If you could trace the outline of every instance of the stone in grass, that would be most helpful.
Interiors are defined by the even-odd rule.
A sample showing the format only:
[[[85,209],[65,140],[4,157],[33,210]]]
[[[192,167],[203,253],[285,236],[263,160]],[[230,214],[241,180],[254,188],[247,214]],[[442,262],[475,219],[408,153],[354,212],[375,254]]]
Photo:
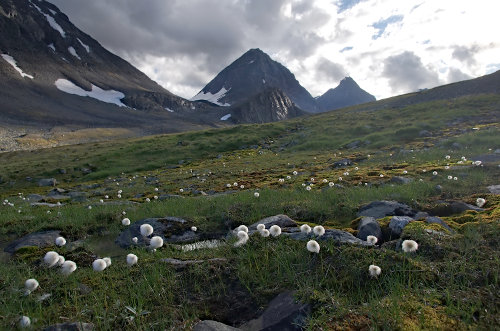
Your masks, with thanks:
[[[282,236],[287,236],[292,239],[297,240],[308,240],[313,239],[323,241],[328,240],[332,240],[337,243],[346,244],[356,244],[364,246],[371,246],[367,242],[355,237],[350,233],[345,231],[334,229],[327,229],[323,235],[319,237],[315,236],[312,232],[308,234],[303,232],[297,229],[292,229],[295,231],[289,232],[282,232]]]
[[[252,320],[240,326],[240,329],[246,331],[269,330],[280,330],[284,331],[303,330],[307,319],[311,311],[310,305],[299,302],[293,297],[294,292],[287,291],[276,296],[269,304],[260,317]]]
[[[365,216],[369,216],[378,219],[382,218],[386,216],[408,216],[413,217],[418,211],[414,210],[407,205],[394,201],[389,201],[383,200],[381,201],[375,201],[361,207],[357,214],[358,217]]]
[[[490,185],[492,186],[488,186],[487,189],[491,192],[489,193],[496,194],[500,194],[500,185]]]
[[[280,214],[278,215],[272,216],[262,219],[259,221],[249,226],[248,225],[249,233],[251,234],[257,231],[257,225],[260,224],[264,224],[267,230],[268,229],[272,226],[277,225],[281,227],[279,228],[288,228],[297,227],[297,223],[287,216],[288,215]]]
[[[441,218],[433,216],[430,216],[425,219],[426,224],[427,223],[432,224],[438,224],[442,226],[450,232],[452,233],[454,232]]]
[[[391,183],[398,184],[408,184],[412,182],[413,180],[412,178],[397,176],[395,176],[390,179]]]
[[[399,237],[403,231],[404,227],[409,223],[414,220],[413,218],[406,216],[395,216],[391,218],[389,225],[390,231],[391,229],[391,235],[394,237]]]
[[[133,223],[123,231],[122,231],[114,243],[124,248],[127,248],[133,245],[144,246],[149,246],[149,240],[143,238],[140,232],[140,226],[143,224],[149,224],[153,227],[154,233],[149,237],[159,236],[163,239],[165,243],[186,243],[195,241],[199,239],[199,234],[195,232],[191,231],[191,225],[185,219],[174,217],[167,217],[163,218],[150,218],[137,221]],[[136,245],[132,241],[132,237],[137,237],[138,241]]]
[[[55,239],[60,236],[60,231],[45,231],[32,233],[22,237],[12,242],[3,250],[8,253],[13,254],[20,249],[24,247],[37,247],[42,248],[51,246],[55,245]]]
[[[38,185],[41,186],[55,186],[57,182],[55,178],[49,178],[45,179],[41,179],[38,181]]]
[[[358,238],[365,241],[369,235],[375,236],[380,241],[382,238],[382,233],[380,225],[378,223],[375,218],[371,217],[363,217],[360,221],[358,228],[358,232],[357,237]]]
[[[61,323],[53,325],[47,327],[42,331],[89,331],[94,330],[94,326],[92,323],[74,322],[68,322],[64,323]]]
[[[232,327],[222,323],[216,321],[210,320],[199,321],[193,328],[193,331],[238,331],[242,329]]]

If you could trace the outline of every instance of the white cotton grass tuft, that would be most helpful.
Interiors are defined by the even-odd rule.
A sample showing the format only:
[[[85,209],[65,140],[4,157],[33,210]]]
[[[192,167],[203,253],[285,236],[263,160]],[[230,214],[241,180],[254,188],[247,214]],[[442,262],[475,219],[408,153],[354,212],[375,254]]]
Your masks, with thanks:
[[[163,246],[163,239],[159,236],[155,236],[151,238],[150,243],[150,248],[153,249],[157,249]]]
[[[476,203],[476,205],[480,208],[481,208],[485,205],[486,201],[484,198],[477,198]]]
[[[266,229],[265,225],[263,224],[258,224],[257,227],[256,227],[259,232],[264,230],[265,229]]]
[[[238,240],[234,245],[234,247],[238,247],[244,245],[248,241],[249,237],[247,232],[243,231],[239,231],[237,234]]]
[[[325,231],[324,227],[320,225],[318,225],[313,228],[313,230],[314,234],[318,236],[320,236],[324,235]]]
[[[306,246],[308,251],[315,253],[319,253],[320,249],[320,245],[314,240],[309,240]]]
[[[239,231],[243,231],[247,233],[248,233],[248,227],[244,225],[241,225],[239,226],[235,229],[236,234],[237,233],[241,232]]]
[[[140,232],[142,236],[147,237],[153,233],[153,227],[149,224],[145,223],[147,224],[142,224],[140,227]]]
[[[112,262],[110,257],[104,257],[103,260],[104,260],[106,264],[106,268],[110,266],[111,266]]]
[[[310,233],[312,231],[310,226],[308,224],[304,224],[300,226],[301,233],[302,232],[307,234]]]
[[[106,269],[107,265],[104,259],[96,259],[92,264],[93,270],[99,272],[104,271],[102,270]]]
[[[131,223],[129,218],[123,218],[121,222],[123,226],[129,226],[130,224]]]
[[[77,268],[77,266],[75,262],[68,260],[64,262],[61,267],[61,273],[64,275],[68,275],[75,271]]]
[[[260,193],[259,192],[255,192],[254,195],[257,199],[260,195]]]
[[[64,264],[65,260],[66,259],[62,256],[60,254],[58,260],[56,264],[58,266],[62,266]]]
[[[57,263],[59,259],[59,254],[56,252],[54,251],[50,251],[46,253],[43,259],[44,265],[49,268],[55,266]]]
[[[137,264],[138,261],[138,257],[134,254],[128,254],[126,258],[126,261],[128,266],[133,266],[131,265]]]
[[[22,328],[26,328],[30,327],[31,323],[31,321],[29,317],[27,316],[22,316],[19,321],[19,327]]]
[[[412,240],[404,240],[402,244],[402,250],[406,253],[410,253],[414,252],[418,249],[418,245],[416,241]]]
[[[138,240],[138,238],[137,237],[133,237],[132,240],[133,243],[137,244]]]
[[[65,238],[60,236],[55,239],[55,244],[60,247],[64,246],[66,244],[66,240]]]
[[[371,277],[378,277],[381,273],[381,268],[378,266],[374,265],[370,265],[368,269],[369,273]]]
[[[31,278],[33,279],[27,279],[25,282],[25,295],[28,295],[39,287],[39,282],[35,279]]]
[[[270,231],[266,229],[265,229],[261,231],[259,231],[259,232],[262,237],[269,237],[270,233]]]
[[[278,225],[274,225],[270,227],[269,231],[272,236],[275,237],[279,236],[281,233],[281,229]]]
[[[372,235],[368,235],[366,241],[371,244],[374,245],[378,242],[378,238],[377,237]]]
[[[196,226],[192,226],[191,229],[191,231],[196,232],[197,231],[197,227]]]

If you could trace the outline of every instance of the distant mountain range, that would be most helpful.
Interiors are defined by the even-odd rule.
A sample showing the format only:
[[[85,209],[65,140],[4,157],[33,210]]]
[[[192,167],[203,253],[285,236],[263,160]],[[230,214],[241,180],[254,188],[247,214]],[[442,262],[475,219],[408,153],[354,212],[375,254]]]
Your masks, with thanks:
[[[137,135],[165,132],[174,132],[243,123],[261,123],[282,120],[374,101],[374,97],[359,87],[351,77],[344,78],[338,86],[315,98],[302,86],[288,69],[259,49],[251,49],[225,68],[196,95],[190,100],[179,97],[160,86],[126,61],[108,51],[90,36],[75,27],[64,13],[47,1],[0,0],[0,127],[17,126],[47,129],[56,127],[75,128],[91,128],[102,127],[136,129]],[[485,77],[424,91],[412,96],[413,103],[438,98],[451,98],[474,93],[498,93],[498,75]]]

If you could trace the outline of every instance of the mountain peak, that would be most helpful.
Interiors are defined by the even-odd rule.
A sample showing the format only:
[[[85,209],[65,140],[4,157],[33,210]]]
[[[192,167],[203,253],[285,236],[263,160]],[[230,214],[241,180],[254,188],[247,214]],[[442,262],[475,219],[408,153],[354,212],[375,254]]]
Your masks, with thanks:
[[[316,99],[321,110],[324,111],[332,110],[349,106],[367,102],[376,101],[375,97],[360,88],[360,86],[349,76],[342,79],[337,87],[333,89],[329,89],[326,93]]]
[[[318,108],[314,99],[300,84],[292,73],[288,69],[278,62],[273,60],[270,56],[257,47],[249,50],[224,69],[195,96],[191,100],[207,99],[209,97],[211,102],[226,106],[238,104],[259,93],[271,87],[276,87],[280,89],[299,107],[304,110],[312,112],[317,112]],[[214,96],[217,96],[215,101]]]

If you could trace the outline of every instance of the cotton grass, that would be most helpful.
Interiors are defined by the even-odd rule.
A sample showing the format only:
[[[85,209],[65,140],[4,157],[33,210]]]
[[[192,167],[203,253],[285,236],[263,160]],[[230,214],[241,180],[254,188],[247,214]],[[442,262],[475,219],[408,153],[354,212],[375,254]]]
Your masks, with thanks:
[[[129,226],[130,224],[131,223],[129,218],[123,218],[121,222],[123,226]]]
[[[308,251],[311,252],[315,253],[319,253],[320,249],[320,245],[314,240],[309,240],[306,246]]]
[[[151,238],[150,243],[150,248],[153,249],[157,249],[163,246],[163,239],[159,236],[155,236]]]
[[[404,240],[402,244],[402,250],[406,253],[410,253],[414,252],[418,249],[418,245],[416,241],[412,240]]]
[[[63,263],[61,267],[61,273],[64,275],[68,275],[74,272],[77,268],[77,266],[75,262],[71,261],[68,260]]]
[[[248,233],[244,231],[239,231],[237,234],[238,240],[234,245],[234,247],[239,247],[247,243],[247,242],[249,238]]]
[[[481,208],[485,205],[486,201],[484,198],[477,198],[476,203],[476,205],[480,208]]]
[[[140,227],[140,232],[142,236],[146,237],[150,236],[153,232],[153,227],[149,224],[142,224]]]
[[[55,240],[55,244],[60,247],[64,246],[66,243],[66,239],[63,237],[57,237]]]
[[[92,264],[93,270],[99,272],[103,271],[107,266],[106,261],[105,263],[104,259],[96,259]]]
[[[27,279],[25,282],[25,295],[28,295],[39,287],[39,282],[35,279],[31,278],[33,279]]]
[[[324,227],[320,225],[313,227],[313,233],[318,236],[320,236],[324,235],[325,231]]]
[[[50,251],[46,253],[43,259],[44,265],[49,268],[50,268],[56,265],[59,259],[59,255],[57,252],[53,251]]]
[[[26,316],[22,316],[19,321],[19,327],[22,328],[26,328],[30,327],[31,323],[31,322],[30,318]]]
[[[377,237],[372,235],[368,235],[366,241],[371,244],[374,245],[378,242],[378,238]]]
[[[137,264],[138,260],[138,257],[134,254],[128,254],[126,258],[126,261],[128,266],[132,266],[136,264]]]
[[[307,224],[304,224],[300,226],[301,233],[302,232],[308,234],[312,231],[311,227]]]
[[[281,229],[278,225],[274,225],[270,227],[269,231],[272,236],[275,237],[279,236],[281,233]]]
[[[371,277],[378,277],[381,273],[381,268],[378,266],[372,264],[372,265],[369,266],[368,270]]]

